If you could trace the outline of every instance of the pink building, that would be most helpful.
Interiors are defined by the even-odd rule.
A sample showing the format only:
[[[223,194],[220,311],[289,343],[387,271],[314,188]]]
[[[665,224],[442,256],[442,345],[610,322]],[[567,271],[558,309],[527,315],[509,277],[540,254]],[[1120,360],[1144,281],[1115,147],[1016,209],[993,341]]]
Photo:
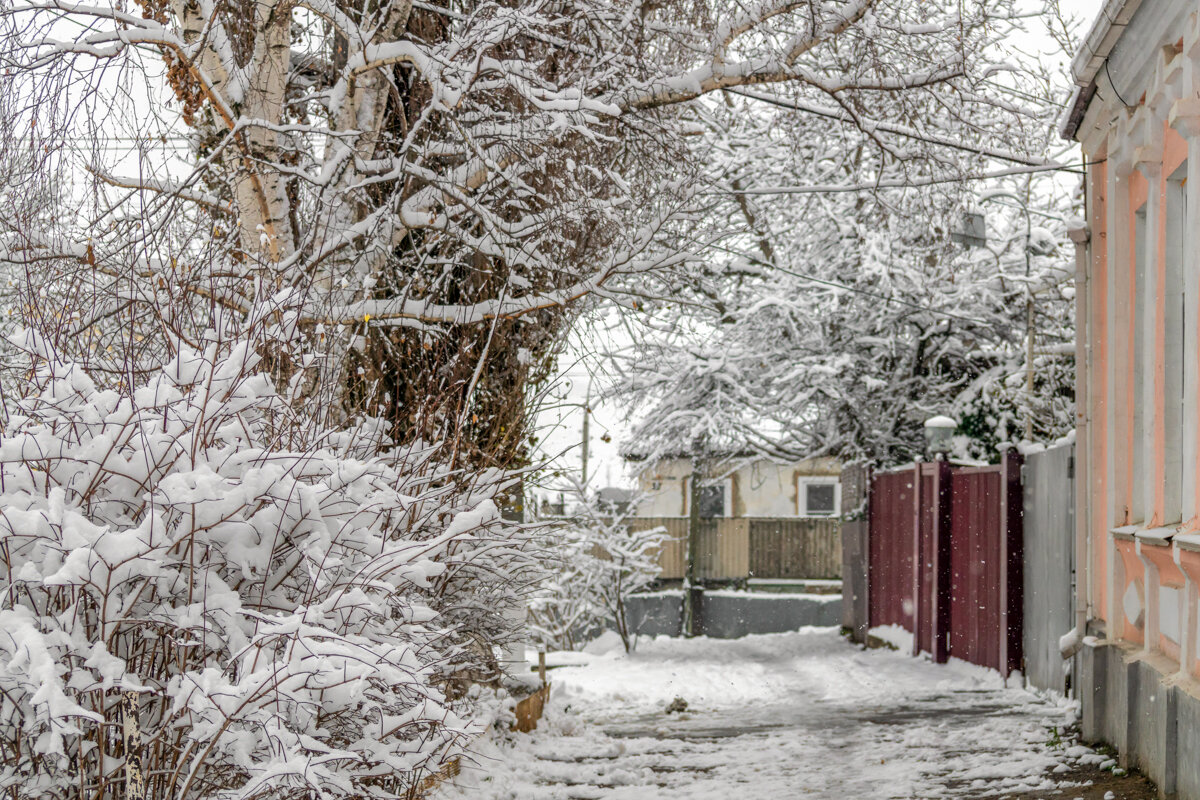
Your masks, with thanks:
[[[1115,744],[1125,759],[1157,780],[1165,796],[1200,798],[1200,607],[1200,402],[1200,184],[1200,2],[1177,0],[1107,0],[1072,66],[1077,89],[1061,131],[1081,144],[1086,162],[1086,226],[1071,233],[1077,244],[1077,594],[1079,623],[1089,629],[1076,670],[1083,707],[1085,736]]]

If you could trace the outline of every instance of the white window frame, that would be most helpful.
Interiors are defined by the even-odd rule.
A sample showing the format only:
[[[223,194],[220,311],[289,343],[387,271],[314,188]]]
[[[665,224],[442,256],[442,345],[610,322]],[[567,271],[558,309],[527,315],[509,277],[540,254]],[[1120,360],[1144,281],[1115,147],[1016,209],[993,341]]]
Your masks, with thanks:
[[[841,513],[841,489],[840,478],[835,476],[798,476],[797,481],[797,502],[798,516],[808,518],[820,518],[825,519],[838,517]],[[809,514],[807,507],[807,488],[811,485],[834,485],[834,508],[832,514]]]

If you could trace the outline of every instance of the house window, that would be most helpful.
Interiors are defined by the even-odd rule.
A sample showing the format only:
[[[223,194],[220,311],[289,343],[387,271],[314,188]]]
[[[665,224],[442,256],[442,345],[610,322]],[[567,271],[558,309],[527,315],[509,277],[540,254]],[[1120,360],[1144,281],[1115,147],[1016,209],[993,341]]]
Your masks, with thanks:
[[[724,486],[720,485],[704,486],[700,487],[699,508],[699,517],[704,518],[717,518],[725,516],[725,497]]]
[[[825,517],[838,515],[840,511],[840,485],[836,479],[822,478],[801,478],[799,484],[800,516],[818,516]]]
[[[1130,522],[1141,522],[1149,518],[1148,509],[1144,508],[1144,494],[1146,466],[1145,460],[1146,408],[1142,394],[1147,375],[1145,321],[1150,309],[1149,280],[1146,248],[1148,240],[1147,233],[1147,209],[1144,205],[1135,212],[1134,228],[1133,337],[1131,358],[1132,366],[1132,380],[1134,391],[1132,413],[1133,423],[1131,463],[1132,467],[1132,496],[1128,498]]]
[[[727,479],[713,484],[700,486],[699,511],[699,516],[703,519],[721,518],[730,516],[729,511],[731,493],[731,481]],[[690,513],[691,489],[691,480],[690,476],[684,480],[685,494],[683,508],[683,516],[688,517]]]

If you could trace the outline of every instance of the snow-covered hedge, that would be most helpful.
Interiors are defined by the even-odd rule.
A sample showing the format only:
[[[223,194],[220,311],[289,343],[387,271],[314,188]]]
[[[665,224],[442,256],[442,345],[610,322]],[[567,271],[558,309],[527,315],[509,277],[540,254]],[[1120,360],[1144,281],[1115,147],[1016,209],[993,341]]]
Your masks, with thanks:
[[[439,688],[450,684],[449,664],[490,659],[490,642],[470,650],[453,614],[501,615],[507,591],[477,578],[503,571],[503,559],[480,566],[472,553],[520,549],[503,541],[503,524],[485,488],[473,494],[454,483],[429,450],[386,453],[375,430],[317,431],[302,425],[259,368],[259,348],[243,343],[197,352],[182,346],[174,359],[133,391],[103,390],[75,365],[42,361],[31,396],[10,406],[0,448],[0,789],[21,796],[80,798],[121,791],[124,774],[120,705],[122,691],[137,691],[147,797],[398,797],[453,755],[474,727]]]

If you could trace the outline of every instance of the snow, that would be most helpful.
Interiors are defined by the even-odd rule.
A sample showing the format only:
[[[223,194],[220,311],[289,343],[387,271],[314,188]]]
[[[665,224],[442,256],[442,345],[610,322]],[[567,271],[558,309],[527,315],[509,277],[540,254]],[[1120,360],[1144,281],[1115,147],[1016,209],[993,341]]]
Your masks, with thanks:
[[[777,579],[769,578],[750,578],[747,582],[750,586],[761,585],[783,585],[840,587],[843,583],[841,579],[809,579],[805,578],[797,579],[781,578]]]
[[[911,653],[913,646],[913,638],[911,633],[900,626],[894,625],[880,626],[869,629],[869,635],[884,641],[902,652]]]
[[[11,597],[0,613],[0,686],[7,708],[0,716],[0,743],[23,750],[0,777],[0,788],[36,784],[40,795],[74,792],[80,771],[95,776],[106,757],[91,744],[118,714],[119,692],[135,692],[144,719],[178,720],[155,728],[153,753],[169,753],[170,768],[210,784],[218,774],[227,797],[257,796],[261,786],[305,786],[300,792],[340,797],[343,788],[387,770],[401,789],[375,797],[399,797],[491,721],[484,706],[445,696],[445,660],[464,656],[455,640],[457,607],[471,608],[471,644],[504,630],[501,616],[516,603],[495,577],[484,600],[447,582],[466,579],[485,551],[488,576],[508,575],[496,549],[520,547],[499,518],[493,498],[502,482],[456,490],[426,488],[443,468],[416,448],[400,447],[381,455],[370,428],[314,430],[309,440],[278,421],[288,417],[270,379],[256,369],[269,340],[246,336],[219,353],[216,344],[197,351],[180,344],[175,358],[139,385],[120,392],[101,388],[77,365],[50,361],[31,371],[31,396],[10,403],[0,446],[0,524]],[[430,576],[444,576],[450,563],[457,574],[427,592]],[[165,763],[147,755],[147,774],[163,774]]]
[[[704,592],[707,597],[723,597],[762,600],[790,600],[803,599],[818,603],[839,603],[843,600],[841,594],[817,594],[790,592],[785,593],[777,592],[761,592],[730,590],[712,590]]]
[[[1075,720],[1075,706],[1006,686],[997,673],[960,662],[940,665],[886,649],[862,650],[844,641],[834,629],[810,628],[793,633],[751,636],[736,640],[658,638],[642,642],[634,654],[593,655],[586,664],[554,670],[551,702],[538,731],[526,737],[495,738],[478,743],[474,761],[452,785],[438,790],[437,800],[599,798],[648,800],[678,798],[725,800],[741,796],[750,786],[761,797],[931,798],[1006,794],[1072,785],[1054,769],[1095,756],[1089,748],[1059,743],[1057,732]],[[685,713],[667,714],[664,708],[678,696],[689,704]]]
[[[1070,630],[1059,638],[1059,652],[1066,658],[1073,654],[1078,650],[1082,643],[1082,636],[1079,628],[1077,627]]]

